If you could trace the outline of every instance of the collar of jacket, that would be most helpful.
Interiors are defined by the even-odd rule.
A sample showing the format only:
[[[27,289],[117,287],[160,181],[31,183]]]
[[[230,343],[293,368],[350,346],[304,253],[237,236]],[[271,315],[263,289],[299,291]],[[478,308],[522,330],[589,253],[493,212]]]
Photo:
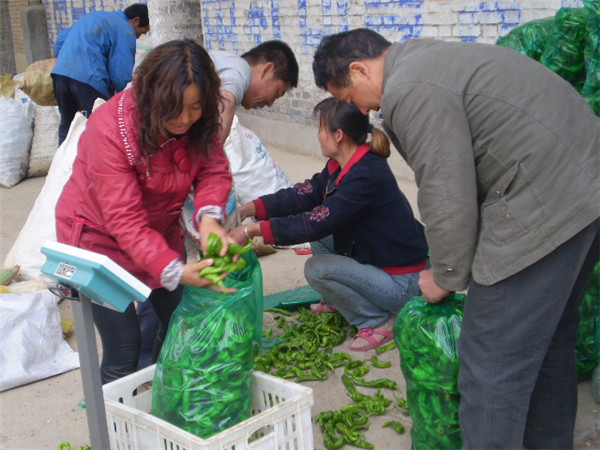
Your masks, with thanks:
[[[335,186],[338,187],[342,180],[352,167],[355,164],[363,158],[370,151],[370,147],[367,143],[363,143],[358,147],[336,179]],[[335,160],[331,158],[327,164],[327,167],[330,175],[340,168],[340,164]]]

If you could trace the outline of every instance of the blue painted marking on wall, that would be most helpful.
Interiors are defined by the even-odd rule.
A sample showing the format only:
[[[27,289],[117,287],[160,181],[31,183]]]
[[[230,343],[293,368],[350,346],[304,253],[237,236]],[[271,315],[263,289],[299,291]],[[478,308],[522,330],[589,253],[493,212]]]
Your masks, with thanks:
[[[52,15],[48,21],[49,29],[49,38],[52,49],[59,34],[76,22],[84,15],[93,11],[117,11],[125,9],[129,4],[129,2],[125,3],[125,0],[42,0],[47,11],[52,10]],[[140,3],[147,3],[147,0],[136,0]]]
[[[77,22],[80,18],[88,12],[96,11],[95,5],[92,1],[90,5],[87,10],[85,6],[85,1],[81,2],[82,7],[78,7],[74,4],[80,2],[71,1],[71,14],[73,23]]]
[[[376,8],[382,6],[398,6],[402,8],[421,8],[425,0],[365,0],[364,4],[368,7],[374,7]]]
[[[478,4],[472,4],[470,8],[466,8],[459,12],[459,24],[466,26],[460,32],[462,41],[467,42],[476,42],[479,37],[479,28],[473,26],[470,31],[468,25],[473,25],[480,22],[480,18],[482,14],[491,14],[499,18],[499,24],[504,33],[520,25],[521,19],[521,10],[518,4],[513,7],[503,8],[499,8],[497,2],[481,2]]]
[[[573,8],[583,8],[584,6],[582,1],[580,0],[562,0],[561,3],[561,9],[562,7]]]
[[[243,28],[248,40],[258,44],[258,43],[262,42],[262,31],[267,30],[267,16],[266,18],[264,7],[259,4],[258,5],[251,1],[248,11],[246,23]]]
[[[365,26],[378,32],[395,40],[403,41],[421,36],[423,29],[423,18],[419,11],[423,7],[424,0],[365,0],[366,11]]]
[[[348,19],[347,15],[348,9],[348,0],[337,0],[335,4],[334,10],[332,0],[321,0],[321,27],[309,27],[308,20],[307,4],[306,0],[298,0],[298,15],[300,28],[301,42],[301,50],[303,54],[310,54],[319,44],[324,36],[335,33],[348,30]],[[334,25],[334,17],[339,17],[338,26]],[[311,16],[311,21],[315,21],[315,17]]]
[[[236,3],[232,0],[204,0],[201,5],[203,17],[203,26],[204,40],[206,48],[211,49],[216,48],[220,50],[233,50],[237,52],[239,49],[238,40],[238,36],[235,31],[237,24],[237,20],[235,15],[236,9]]]
[[[271,23],[273,30],[273,38],[279,40],[283,39],[282,38],[280,16],[279,0],[271,0],[271,19],[272,23]]]

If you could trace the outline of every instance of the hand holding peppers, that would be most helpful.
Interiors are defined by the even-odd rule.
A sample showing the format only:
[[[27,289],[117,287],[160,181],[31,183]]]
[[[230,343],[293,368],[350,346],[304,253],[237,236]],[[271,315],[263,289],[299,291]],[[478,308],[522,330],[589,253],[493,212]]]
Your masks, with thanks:
[[[229,244],[233,241],[228,236],[227,232],[221,225],[219,221],[207,216],[202,216],[199,225],[199,232],[201,236],[201,248],[204,255],[207,255],[207,248],[209,244],[211,234],[215,234],[221,243],[220,252],[210,255],[224,257],[227,253]]]
[[[221,257],[222,251],[222,239],[214,233],[210,233],[207,244],[204,257],[199,263],[211,260],[212,264],[204,267],[198,272],[198,276],[209,281],[220,288],[225,292],[234,292],[236,289],[226,288],[224,284],[224,279],[227,274],[241,270],[246,266],[246,260],[238,257],[252,249],[252,241],[245,246],[241,246],[235,243],[230,244],[225,255]]]

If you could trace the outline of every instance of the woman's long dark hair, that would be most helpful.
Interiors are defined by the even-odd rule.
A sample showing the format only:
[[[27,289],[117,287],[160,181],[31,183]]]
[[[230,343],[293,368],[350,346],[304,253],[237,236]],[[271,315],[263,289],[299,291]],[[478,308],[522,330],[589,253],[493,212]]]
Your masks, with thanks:
[[[214,144],[220,128],[219,116],[220,106],[220,80],[215,71],[213,63],[205,49],[192,40],[175,40],[163,44],[150,51],[136,70],[134,83],[141,127],[139,135],[139,142],[141,157],[145,152],[152,153],[159,149],[159,138],[168,136],[168,132],[164,127],[164,122],[179,116],[183,108],[183,97],[185,89],[192,84],[196,85],[200,93],[202,108],[202,117],[190,127],[189,134],[190,144],[199,154],[207,154]]]
[[[319,126],[324,126],[331,132],[341,130],[358,145],[365,143],[370,132],[373,136],[369,143],[372,152],[386,158],[390,156],[390,143],[388,138],[383,131],[373,127],[369,122],[369,116],[361,112],[359,108],[352,103],[343,102],[333,97],[328,97],[320,102],[314,107],[313,114],[319,116]]]

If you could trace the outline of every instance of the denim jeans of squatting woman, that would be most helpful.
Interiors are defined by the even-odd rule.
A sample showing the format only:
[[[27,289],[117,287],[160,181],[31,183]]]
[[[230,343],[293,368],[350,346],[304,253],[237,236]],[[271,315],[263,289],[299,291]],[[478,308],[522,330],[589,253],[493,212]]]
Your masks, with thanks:
[[[317,242],[310,242],[313,256],[307,260],[304,270],[306,278],[310,286],[322,295],[324,302],[338,309],[351,325],[355,325],[358,329],[367,328],[377,328],[389,320],[413,297],[420,294],[418,285],[419,273],[396,275],[390,275],[380,268],[372,265],[362,264],[351,258],[335,254],[333,250],[333,241],[331,236]]]

